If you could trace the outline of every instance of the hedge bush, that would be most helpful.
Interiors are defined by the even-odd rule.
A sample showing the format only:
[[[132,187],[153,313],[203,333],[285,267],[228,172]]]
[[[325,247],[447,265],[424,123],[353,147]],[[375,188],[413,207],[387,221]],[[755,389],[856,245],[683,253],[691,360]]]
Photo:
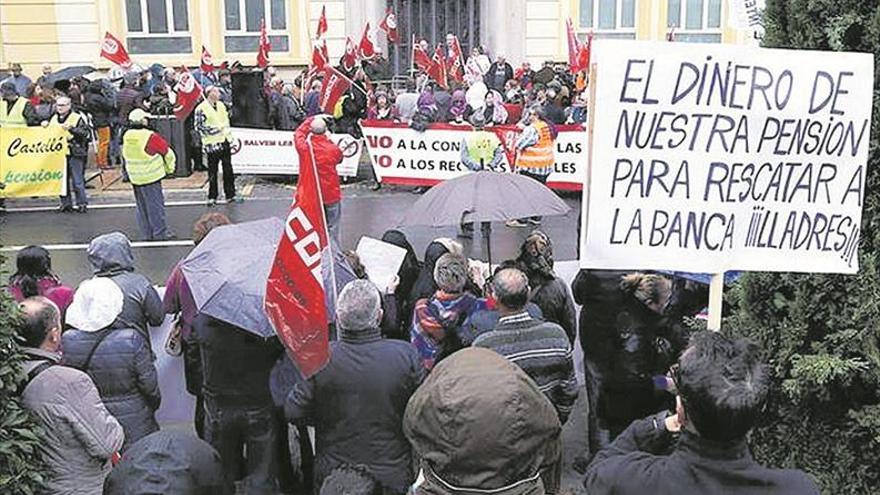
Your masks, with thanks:
[[[867,52],[875,55],[875,84],[861,244],[859,252],[860,270],[856,276],[750,273],[727,295],[734,314],[724,323],[729,331],[751,337],[762,344],[775,375],[767,412],[750,440],[757,459],[768,465],[800,468],[813,475],[826,494],[865,494],[880,491],[880,277],[880,159],[878,152],[880,102],[877,71],[880,67],[880,3],[876,0],[767,0],[764,47]]]

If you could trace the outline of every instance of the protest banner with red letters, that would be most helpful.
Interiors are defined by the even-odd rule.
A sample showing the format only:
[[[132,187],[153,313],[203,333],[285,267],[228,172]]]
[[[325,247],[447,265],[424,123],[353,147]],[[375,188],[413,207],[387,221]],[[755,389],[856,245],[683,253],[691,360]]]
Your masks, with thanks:
[[[299,175],[299,158],[293,143],[294,132],[262,129],[232,127],[231,155],[234,174],[272,175]],[[343,150],[343,161],[336,167],[339,175],[345,177],[353,177],[357,175],[358,166],[362,153],[363,141],[346,134],[329,134],[330,139]]]
[[[403,185],[428,186],[466,174],[471,172],[461,161],[462,140],[474,129],[469,125],[431,124],[425,132],[419,132],[403,124],[384,121],[367,121],[361,122],[366,147],[369,153],[374,172],[380,182]],[[555,170],[548,178],[548,187],[563,190],[581,190],[586,176],[588,146],[588,134],[581,125],[558,126],[559,132],[555,145]],[[504,126],[490,126],[485,129],[499,136],[505,149],[505,156],[499,172],[511,172],[514,153],[514,143],[520,132],[516,126]]]

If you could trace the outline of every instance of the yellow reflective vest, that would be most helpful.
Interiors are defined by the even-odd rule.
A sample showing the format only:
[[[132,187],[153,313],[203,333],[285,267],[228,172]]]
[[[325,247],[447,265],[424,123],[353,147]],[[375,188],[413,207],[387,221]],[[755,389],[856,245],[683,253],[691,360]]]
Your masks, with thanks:
[[[539,120],[533,124],[538,134],[538,142],[531,146],[520,151],[516,161],[516,167],[524,169],[542,169],[554,166],[553,140],[550,128],[548,124]]]
[[[175,153],[169,148],[167,155],[149,155],[146,151],[147,144],[154,131],[147,129],[130,129],[123,134],[122,153],[125,160],[125,165],[132,185],[145,185],[154,183],[162,179],[167,175],[174,172],[176,160]]]
[[[231,141],[231,134],[230,123],[227,110],[225,104],[218,101],[215,108],[209,101],[205,100],[197,107],[197,111],[201,111],[206,117],[205,126],[219,130],[219,132],[214,134],[202,134],[201,137],[203,146],[209,146],[223,143],[225,141]]]
[[[66,120],[65,123],[69,123],[70,127],[76,127],[79,123],[82,117],[79,113],[71,111]],[[49,126],[60,126],[57,114],[53,114],[49,121]],[[67,130],[66,135],[69,143],[73,139],[73,135]],[[67,151],[67,155],[71,154],[69,145]]]
[[[18,97],[14,103],[10,106],[6,100],[0,99],[0,127],[26,127],[27,123],[24,112],[27,102],[26,98]]]
[[[491,164],[497,149],[501,146],[501,142],[495,134],[487,131],[476,131],[469,133],[466,139],[468,157],[475,163],[480,165],[485,169]]]

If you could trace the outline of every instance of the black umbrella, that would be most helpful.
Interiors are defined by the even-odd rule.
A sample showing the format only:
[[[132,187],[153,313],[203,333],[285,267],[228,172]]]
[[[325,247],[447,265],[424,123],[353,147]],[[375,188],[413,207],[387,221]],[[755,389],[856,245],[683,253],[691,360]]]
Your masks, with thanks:
[[[46,83],[54,86],[55,83],[62,81],[67,81],[96,71],[97,69],[91,66],[86,66],[75,66],[67,67],[51,73],[46,77],[45,81]]]
[[[409,210],[402,220],[402,225],[424,225],[436,227],[458,225],[469,222],[504,221],[534,216],[566,215],[571,209],[554,192],[536,180],[517,174],[505,173],[479,172],[465,175],[442,183],[434,187],[422,196]],[[486,232],[488,256],[491,265],[491,237]]]

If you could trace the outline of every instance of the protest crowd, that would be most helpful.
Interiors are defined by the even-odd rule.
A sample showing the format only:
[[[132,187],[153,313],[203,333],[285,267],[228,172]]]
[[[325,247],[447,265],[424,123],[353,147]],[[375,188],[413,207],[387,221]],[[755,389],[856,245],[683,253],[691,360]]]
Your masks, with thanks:
[[[138,272],[130,240],[118,231],[93,238],[87,249],[93,277],[72,289],[53,271],[49,251],[37,245],[19,250],[8,288],[24,315],[19,330],[27,355],[21,400],[42,422],[48,436],[42,446],[47,492],[70,494],[190,493],[441,494],[562,494],[562,426],[572,419],[579,394],[586,403],[588,448],[575,462],[587,494],[692,493],[807,494],[819,491],[804,472],[764,468],[753,459],[745,440],[766,406],[770,371],[751,342],[690,327],[686,322],[705,307],[706,286],[665,273],[581,270],[570,285],[555,272],[553,240],[539,229],[541,217],[512,219],[507,226],[533,228],[515,257],[490,268],[466,257],[458,240],[438,237],[419,257],[401,230],[383,232],[381,240],[406,251],[393,282],[383,287],[371,281],[356,253],[341,245],[342,194],[336,169],[343,151],[326,137],[330,131],[361,137],[361,119],[397,121],[417,130],[438,122],[482,129],[492,124],[518,124],[525,130],[517,143],[519,173],[543,183],[551,167],[556,125],[585,123],[587,104],[586,68],[548,62],[535,71],[526,62],[514,68],[501,53],[491,57],[478,46],[465,58],[452,35],[433,54],[425,41],[414,49],[416,71],[399,80],[390,77],[387,60],[375,52],[359,65],[351,46],[337,68],[351,82],[331,110],[321,105],[323,83],[317,70],[286,81],[267,66],[263,89],[271,127],[292,132],[303,170],[313,167],[325,222],[337,298],[326,307],[330,343],[326,360],[315,370],[302,370],[303,357],[270,328],[237,320],[233,323],[205,309],[205,291],[187,257],[173,268],[168,280],[149,280]],[[233,66],[194,70],[156,66],[93,79],[77,76],[60,85],[47,83],[52,67],[33,83],[13,64],[11,78],[2,82],[1,126],[62,126],[69,134],[68,176],[71,190],[59,210],[87,212],[84,172],[89,141],[96,136],[98,168],[124,167],[135,192],[140,230],[148,241],[173,238],[165,225],[161,180],[173,171],[176,151],[150,127],[149,115],[175,114],[187,77],[204,87],[203,100],[189,103],[190,157],[209,171],[208,206],[219,200],[238,201],[230,163],[230,114],[234,111]],[[155,415],[162,402],[152,332],[169,314],[176,322],[164,350],[184,361],[186,391],[195,397],[194,436],[160,428]],[[209,211],[193,222],[194,252],[209,254],[211,242],[238,227],[220,211]],[[500,144],[476,132],[480,139],[465,140],[461,156],[472,170],[492,169]],[[241,298],[232,312],[264,315],[263,300]],[[573,354],[576,345],[583,351],[585,384],[578,384]],[[241,260],[221,259],[213,267],[217,272]],[[472,235],[474,225],[461,224],[463,238]],[[436,63],[458,50],[451,63]],[[162,298],[153,285],[165,285]]]

